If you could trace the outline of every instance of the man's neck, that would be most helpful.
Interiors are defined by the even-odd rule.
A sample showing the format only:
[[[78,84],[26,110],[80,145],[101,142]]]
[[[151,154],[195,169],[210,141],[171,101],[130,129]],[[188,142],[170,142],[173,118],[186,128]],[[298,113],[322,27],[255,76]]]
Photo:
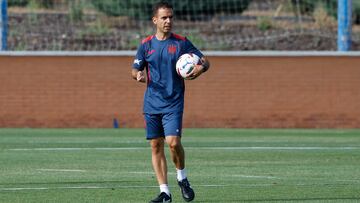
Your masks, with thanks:
[[[166,33],[157,32],[155,35],[158,40],[162,41],[168,39],[171,35],[171,33],[170,32]]]

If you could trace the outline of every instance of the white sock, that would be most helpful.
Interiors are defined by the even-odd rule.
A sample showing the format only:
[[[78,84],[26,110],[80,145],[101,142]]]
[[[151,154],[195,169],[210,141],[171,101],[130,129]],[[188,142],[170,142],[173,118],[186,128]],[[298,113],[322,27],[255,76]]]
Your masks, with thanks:
[[[184,170],[183,168],[182,170],[176,169],[177,173],[177,180],[180,181],[181,181],[187,178],[186,171],[185,167]]]
[[[160,191],[161,193],[164,192],[168,195],[170,196],[170,191],[168,185],[169,184],[161,184],[160,187]]]

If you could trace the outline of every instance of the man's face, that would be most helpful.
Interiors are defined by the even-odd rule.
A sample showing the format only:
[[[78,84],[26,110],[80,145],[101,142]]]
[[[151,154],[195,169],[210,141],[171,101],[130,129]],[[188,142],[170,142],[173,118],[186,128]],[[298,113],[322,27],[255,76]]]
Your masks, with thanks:
[[[157,30],[163,33],[168,33],[171,31],[172,27],[173,10],[172,9],[164,8],[160,8],[157,13],[152,19],[157,28]]]

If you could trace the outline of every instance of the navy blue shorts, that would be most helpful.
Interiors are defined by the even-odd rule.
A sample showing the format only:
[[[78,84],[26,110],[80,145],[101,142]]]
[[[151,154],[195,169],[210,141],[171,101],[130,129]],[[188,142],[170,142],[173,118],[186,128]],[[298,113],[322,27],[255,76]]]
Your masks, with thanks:
[[[182,122],[183,112],[170,112],[172,113],[156,114],[149,114],[145,113],[144,115],[146,126],[146,139],[150,140],[151,139],[155,139],[155,138],[168,136],[170,135],[181,136],[182,128]]]

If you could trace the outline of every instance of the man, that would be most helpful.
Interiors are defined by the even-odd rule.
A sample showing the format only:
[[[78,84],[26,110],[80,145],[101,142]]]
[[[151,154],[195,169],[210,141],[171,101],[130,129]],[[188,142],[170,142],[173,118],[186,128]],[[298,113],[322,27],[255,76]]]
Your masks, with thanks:
[[[192,201],[195,195],[186,176],[185,163],[185,155],[183,147],[181,143],[182,121],[184,104],[184,94],[185,88],[184,79],[177,75],[175,66],[178,58],[185,53],[192,53],[198,55],[201,59],[202,64],[196,66],[189,75],[190,78],[196,78],[209,68],[209,62],[198,49],[193,46],[191,42],[184,37],[175,34],[171,32],[173,24],[173,10],[171,5],[166,2],[160,2],[154,5],[152,21],[156,27],[156,34],[143,39],[138,49],[134,62],[132,72],[132,77],[139,82],[147,83],[147,87],[144,98],[144,105],[143,109],[146,125],[146,137],[150,142],[152,153],[152,164],[160,189],[160,194],[154,199],[150,201],[151,203],[162,202],[172,202],[172,197],[168,186],[167,173],[167,164],[164,149],[165,141],[169,147],[172,160],[176,166],[178,184],[181,189],[182,195],[185,201]]]

